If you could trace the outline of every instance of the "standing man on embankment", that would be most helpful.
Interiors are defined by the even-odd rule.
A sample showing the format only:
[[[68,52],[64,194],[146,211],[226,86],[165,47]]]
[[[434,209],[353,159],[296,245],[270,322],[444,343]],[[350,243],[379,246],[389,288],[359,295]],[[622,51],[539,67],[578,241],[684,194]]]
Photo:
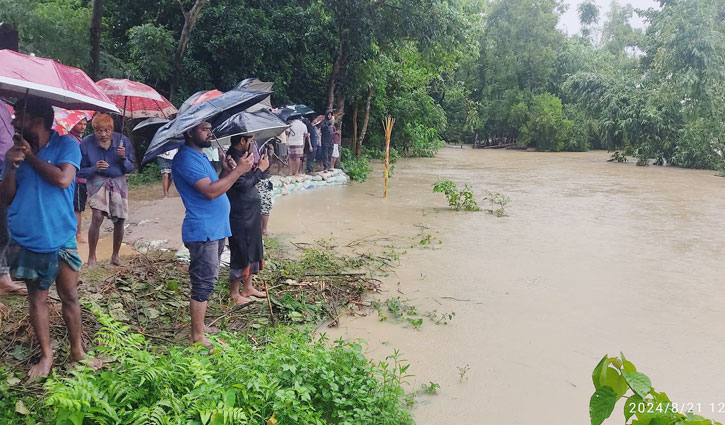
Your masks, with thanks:
[[[210,123],[204,122],[184,132],[185,143],[174,157],[172,164],[173,179],[186,209],[186,213],[182,226],[182,240],[190,252],[190,262],[189,271],[191,287],[190,313],[191,317],[191,344],[200,343],[211,348],[211,344],[204,335],[207,331],[204,321],[208,301],[218,278],[220,259],[226,239],[231,233],[229,220],[230,206],[226,193],[241,175],[251,170],[254,158],[251,153],[241,158],[238,165],[229,157],[222,158],[222,174],[220,178],[203,152],[205,148],[211,147],[212,132]]]

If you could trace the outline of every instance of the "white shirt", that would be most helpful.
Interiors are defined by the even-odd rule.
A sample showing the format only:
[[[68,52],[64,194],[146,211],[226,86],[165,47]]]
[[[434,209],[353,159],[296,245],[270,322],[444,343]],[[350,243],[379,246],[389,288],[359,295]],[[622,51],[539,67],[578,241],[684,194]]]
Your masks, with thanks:
[[[215,162],[220,160],[219,155],[219,151],[217,147],[212,146],[212,147],[205,148],[204,147],[203,152],[207,157],[210,161]]]
[[[305,134],[307,134],[307,128],[305,124],[300,120],[294,120],[291,125],[289,134],[288,139],[288,144],[291,146],[304,146],[305,140]]]

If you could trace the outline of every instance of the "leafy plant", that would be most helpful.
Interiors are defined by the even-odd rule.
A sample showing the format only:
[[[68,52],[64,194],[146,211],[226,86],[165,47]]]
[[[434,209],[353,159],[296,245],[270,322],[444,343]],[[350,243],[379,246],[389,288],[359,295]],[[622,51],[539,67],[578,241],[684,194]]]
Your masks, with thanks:
[[[406,383],[408,366],[397,351],[382,362],[372,362],[363,357],[361,345],[338,340],[331,345],[323,338],[315,341],[303,330],[282,327],[259,337],[263,343],[253,344],[238,335],[224,333],[213,338],[214,350],[210,355],[204,348],[171,346],[163,350],[146,345],[143,336],[130,333],[128,328],[101,314],[98,319],[105,325],[99,339],[101,352],[115,357],[116,361],[101,373],[79,366],[67,377],[52,376],[46,384],[48,406],[54,408],[56,424],[174,424],[217,425],[247,423],[265,423],[272,417],[281,423],[325,424],[330,423],[378,424],[381,418],[386,418],[386,423],[413,424],[408,410],[408,399],[403,388]]]
[[[605,355],[594,369],[592,376],[595,391],[590,400],[590,419],[592,425],[601,425],[603,421],[610,417],[617,403],[621,398],[625,398],[624,411],[625,423],[633,418],[632,425],[660,424],[665,425],[722,425],[718,422],[712,421],[695,414],[691,410],[697,405],[690,403],[683,404],[673,403],[664,392],[657,392],[652,386],[650,379],[645,374],[638,372],[635,366],[621,352],[619,357],[610,357]]]
[[[426,383],[422,384],[422,389],[425,393],[430,395],[434,395],[438,394],[438,389],[440,389],[440,384],[436,383],[437,382],[430,381],[430,382],[426,384]]]
[[[470,369],[470,365],[466,364],[468,365],[466,365],[462,367],[457,367],[459,376],[459,382],[461,382],[462,383]]]
[[[492,192],[488,191],[485,199],[489,201],[491,207],[486,211],[498,217],[505,217],[505,208],[511,201],[509,197],[500,193],[496,192]]]
[[[362,182],[366,181],[372,169],[369,165],[369,161],[366,156],[356,157],[354,156],[349,148],[343,147],[341,157],[341,165],[344,172],[349,176],[352,181]]]
[[[444,312],[439,314],[436,309],[432,311],[426,313],[426,316],[437,325],[447,325],[455,317],[456,313],[454,312],[446,313]]]
[[[433,185],[433,192],[442,192],[446,197],[450,207],[458,211],[462,210],[469,211],[479,211],[480,209],[475,200],[470,185],[466,184],[462,190],[458,189],[455,183],[449,180],[443,180],[439,178]]]
[[[142,170],[137,172],[132,173],[127,176],[127,181],[129,186],[137,186],[152,183],[158,182],[161,178],[160,169],[156,163],[149,163],[144,166]]]
[[[611,162],[624,163],[628,162],[628,160],[627,156],[624,152],[617,150],[615,150],[608,161]]]

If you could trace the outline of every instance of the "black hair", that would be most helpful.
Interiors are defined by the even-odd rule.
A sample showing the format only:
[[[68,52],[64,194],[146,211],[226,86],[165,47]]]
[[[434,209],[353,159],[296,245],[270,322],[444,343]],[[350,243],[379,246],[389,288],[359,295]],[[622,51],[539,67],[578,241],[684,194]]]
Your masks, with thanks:
[[[236,145],[240,144],[243,138],[244,137],[240,134],[232,136],[231,135],[230,141],[231,145]]]
[[[18,100],[14,107],[16,111],[24,111],[25,119],[29,116],[43,119],[44,126],[46,130],[51,130],[54,122],[54,111],[48,100],[37,97],[28,97]]]

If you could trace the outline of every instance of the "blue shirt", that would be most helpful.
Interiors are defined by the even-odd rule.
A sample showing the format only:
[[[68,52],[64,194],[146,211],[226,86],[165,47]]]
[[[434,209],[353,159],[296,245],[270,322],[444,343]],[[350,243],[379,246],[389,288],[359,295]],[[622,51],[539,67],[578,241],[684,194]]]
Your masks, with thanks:
[[[95,135],[93,134],[86,136],[81,143],[80,151],[81,149],[82,158],[80,170],[78,176],[82,178],[91,178],[96,176],[109,177],[118,177],[130,173],[134,170],[134,153],[132,144],[127,137],[114,132],[112,136],[111,143],[108,149],[104,149],[99,145]],[[96,163],[101,160],[105,161],[109,164],[109,168],[99,171],[96,167]],[[115,152],[120,147],[124,147],[126,152],[126,158],[124,159]]]
[[[209,178],[213,182],[219,180],[218,175],[205,155],[183,144],[172,161],[172,178],[186,208],[186,214],[182,226],[182,241],[187,242],[199,242],[219,240],[231,236],[231,231],[229,222],[230,204],[226,194],[211,200],[193,187],[195,183],[205,178]]]
[[[21,246],[31,251],[42,253],[57,251],[75,236],[77,223],[73,206],[75,182],[65,189],[45,181],[29,163],[26,161],[21,163],[16,172],[16,180],[17,190],[14,198],[8,209],[8,225],[11,237]],[[61,136],[53,130],[47,145],[39,150],[37,157],[55,166],[65,163],[71,164],[78,170],[81,159],[80,149],[75,139],[68,136]]]

